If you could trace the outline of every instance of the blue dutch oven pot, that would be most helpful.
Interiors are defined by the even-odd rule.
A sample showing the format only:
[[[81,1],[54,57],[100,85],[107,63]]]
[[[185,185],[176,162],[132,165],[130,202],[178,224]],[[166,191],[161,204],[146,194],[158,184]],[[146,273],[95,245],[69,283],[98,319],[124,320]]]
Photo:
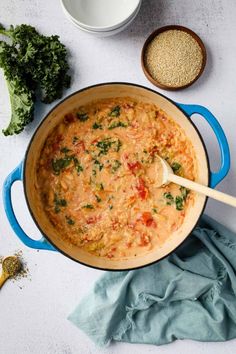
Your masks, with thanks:
[[[96,268],[110,270],[124,270],[138,268],[155,262],[160,260],[169,254],[180,245],[191,232],[196,225],[204,210],[207,198],[204,196],[196,196],[196,200],[191,217],[184,224],[182,232],[176,236],[175,240],[160,251],[152,252],[147,256],[137,257],[135,259],[112,261],[93,256],[90,254],[85,254],[79,249],[74,246],[65,244],[51,228],[52,227],[43,215],[43,211],[39,215],[34,204],[35,193],[31,191],[34,190],[33,179],[37,159],[35,158],[40,152],[48,133],[58,124],[65,114],[77,106],[82,105],[94,100],[104,98],[125,96],[141,100],[147,100],[156,104],[181,125],[194,145],[199,166],[200,182],[213,187],[220,183],[227,174],[230,167],[230,154],[228,142],[221,126],[212,113],[206,108],[199,105],[176,103],[163,95],[145,87],[133,84],[125,83],[106,83],[88,87],[78,91],[67,97],[51,110],[41,123],[34,134],[29,144],[24,160],[9,174],[4,183],[3,190],[3,199],[6,215],[14,232],[23,243],[30,248],[53,251],[59,251],[68,257],[80,263]],[[34,240],[26,234],[20,225],[14,213],[11,197],[11,188],[13,183],[18,180],[23,181],[26,200],[33,219],[44,236],[39,240]],[[220,169],[216,172],[210,172],[208,155],[205,145],[200,134],[190,118],[195,113],[199,114],[209,124],[216,136],[219,145],[221,158]]]

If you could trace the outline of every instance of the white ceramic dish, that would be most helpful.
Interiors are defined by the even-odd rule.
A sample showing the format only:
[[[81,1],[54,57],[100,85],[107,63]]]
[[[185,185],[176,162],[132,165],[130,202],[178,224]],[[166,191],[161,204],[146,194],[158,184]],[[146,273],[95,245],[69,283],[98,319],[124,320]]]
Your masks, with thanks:
[[[137,15],[140,9],[141,5],[141,0],[139,4],[139,5],[132,17],[125,23],[121,26],[112,30],[106,31],[97,31],[89,30],[81,26],[76,22],[75,22],[73,17],[68,14],[68,12],[64,11],[65,15],[76,27],[85,32],[100,38],[111,36],[117,34],[122,31],[130,25],[133,21]]]
[[[91,31],[110,31],[122,26],[129,21],[133,17],[137,10],[140,6],[142,0],[61,0],[61,4],[64,11],[66,13],[70,16],[77,25]]]

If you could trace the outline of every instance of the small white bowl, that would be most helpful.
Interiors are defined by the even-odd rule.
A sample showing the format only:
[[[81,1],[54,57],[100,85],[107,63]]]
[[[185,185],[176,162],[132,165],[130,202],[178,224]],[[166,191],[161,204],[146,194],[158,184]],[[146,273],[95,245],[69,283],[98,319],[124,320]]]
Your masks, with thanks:
[[[126,22],[123,25],[112,30],[102,31],[96,31],[87,29],[81,26],[76,22],[75,21],[73,17],[65,11],[64,10],[65,15],[76,27],[85,32],[100,38],[105,37],[111,36],[116,34],[122,31],[131,24],[137,15],[140,9],[142,0],[140,3],[138,7],[132,17]]]
[[[113,30],[127,23],[136,13],[137,9],[139,9],[141,4],[141,0],[61,0],[61,2],[64,12],[68,14],[77,25],[86,29],[90,31],[97,31],[95,32],[103,31],[105,32]]]

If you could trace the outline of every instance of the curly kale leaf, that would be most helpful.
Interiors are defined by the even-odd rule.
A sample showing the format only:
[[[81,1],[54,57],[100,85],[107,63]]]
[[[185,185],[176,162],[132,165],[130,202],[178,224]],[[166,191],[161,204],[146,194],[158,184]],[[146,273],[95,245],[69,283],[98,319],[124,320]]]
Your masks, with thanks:
[[[41,92],[41,100],[46,103],[50,103],[56,99],[61,98],[63,92],[63,88],[68,88],[70,85],[70,76],[66,74],[69,68],[68,64],[66,60],[67,52],[65,46],[61,44],[57,36],[53,36],[49,37],[43,37],[41,45],[31,42],[31,47],[28,47],[26,52],[31,54],[24,57],[24,63],[29,69],[28,71],[31,75],[34,81],[38,82]],[[32,70],[33,64],[34,62],[34,69]]]
[[[33,120],[34,100],[34,95],[33,91],[29,88],[30,86],[26,77],[22,73],[22,72],[17,64],[17,53],[14,47],[11,46],[4,42],[0,42],[0,66],[4,71],[4,75],[6,79],[10,98],[11,108],[11,119],[9,124],[7,128],[3,130],[4,135],[8,135],[19,134],[23,130],[25,126]]]
[[[32,91],[28,90],[27,86],[23,86],[21,81],[16,79],[16,80],[8,82],[8,89],[10,94],[11,108],[12,109],[10,122],[7,128],[2,130],[5,136],[9,135],[18,134],[23,131],[24,127],[28,124],[33,120],[34,104],[32,97]]]
[[[65,46],[59,41],[59,37],[55,35],[47,37],[39,34],[34,27],[24,24],[15,27],[11,26],[9,30],[4,30],[0,32],[11,38],[13,46],[17,47],[19,60],[21,66],[24,67],[25,72],[28,74],[37,85],[41,92],[41,100],[44,102],[49,103],[56,99],[61,98],[63,91],[63,87],[68,88],[70,85],[70,76],[66,74],[69,69],[67,61],[67,51]]]
[[[11,41],[11,45],[3,41],[0,41],[0,66],[3,70],[8,86],[10,97],[12,112],[11,121],[8,128],[3,131],[5,135],[10,135],[21,132],[27,124],[33,120],[33,112],[35,97],[35,93],[39,94],[41,101],[49,103],[61,97],[64,89],[70,87],[70,77],[67,73],[69,68],[67,61],[67,53],[66,48],[59,40],[59,36],[44,36],[38,33],[34,27],[23,24],[15,27],[12,26],[7,30],[0,24],[0,34],[7,36]]]

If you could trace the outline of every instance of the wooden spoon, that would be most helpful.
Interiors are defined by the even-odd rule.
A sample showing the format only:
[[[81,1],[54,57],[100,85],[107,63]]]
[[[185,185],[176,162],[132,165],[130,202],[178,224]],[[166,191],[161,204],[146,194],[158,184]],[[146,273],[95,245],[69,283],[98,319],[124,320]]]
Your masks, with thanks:
[[[2,263],[2,274],[0,277],[0,290],[1,288],[8,278],[15,276],[21,269],[22,265],[18,257],[14,256],[9,256],[5,258],[4,259]],[[9,265],[10,263],[10,267]]]
[[[158,176],[156,181],[155,186],[159,187],[164,184],[167,184],[171,182],[187,188],[194,191],[205,195],[219,201],[232,206],[236,208],[236,198],[227,194],[221,192],[205,186],[174,174],[172,169],[168,163],[163,159],[160,156],[159,159],[160,164],[156,164],[157,174]],[[161,172],[160,174],[160,170],[162,170]]]

